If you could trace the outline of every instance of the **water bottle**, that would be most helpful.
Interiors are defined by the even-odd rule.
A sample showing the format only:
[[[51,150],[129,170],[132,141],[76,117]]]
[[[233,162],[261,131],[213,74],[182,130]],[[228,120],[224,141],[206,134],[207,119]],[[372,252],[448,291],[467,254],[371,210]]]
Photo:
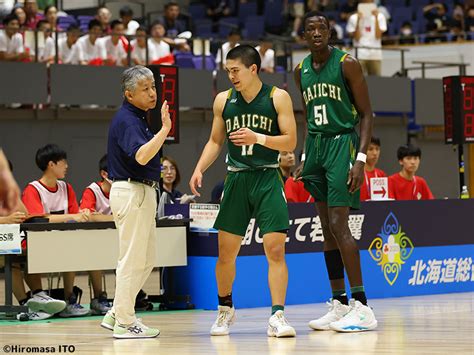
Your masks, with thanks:
[[[462,185],[461,198],[462,199],[469,199],[469,193],[466,185],[464,185],[463,187]]]

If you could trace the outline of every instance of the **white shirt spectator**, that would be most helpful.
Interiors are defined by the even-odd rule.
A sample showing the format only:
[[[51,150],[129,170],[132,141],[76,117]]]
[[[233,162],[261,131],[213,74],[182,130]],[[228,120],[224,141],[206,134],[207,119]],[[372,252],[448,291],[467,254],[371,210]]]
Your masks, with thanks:
[[[152,62],[170,54],[171,53],[169,44],[168,44],[162,40],[159,43],[152,38],[151,37],[148,41],[149,48],[151,49],[149,55],[149,62]]]
[[[107,58],[115,62],[115,65],[119,66],[123,66],[122,60],[127,58],[127,53],[124,47],[124,44],[121,38],[115,46],[112,41],[111,35],[104,37],[97,40],[98,42],[100,41],[105,48]]]
[[[382,39],[377,39],[375,33],[375,15],[370,15],[372,16],[362,18],[359,23],[361,34],[359,41],[354,40],[354,46],[360,46],[382,48]],[[382,60],[382,51],[377,49],[358,49],[358,59],[367,60]],[[356,13],[350,16],[345,30],[349,33],[354,33],[356,29],[358,14]],[[378,13],[378,18],[379,26],[382,32],[387,31],[387,25],[385,16],[382,13]]]
[[[265,70],[266,69],[274,69],[274,62],[275,54],[274,50],[270,48],[266,50],[266,51],[262,58],[262,55],[260,51],[261,46],[257,46],[256,49],[259,53],[261,57],[261,68]]]
[[[89,39],[89,35],[84,35],[78,40],[74,47],[72,57],[72,64],[78,64],[82,61],[90,62],[91,60],[101,58],[102,60],[106,59],[107,55],[105,47],[102,42],[98,38],[94,44],[91,43]]]
[[[230,44],[229,42],[225,42],[222,46],[223,47],[218,49],[216,59],[216,64],[220,65],[219,64],[221,61],[221,49],[222,49],[222,53],[223,63],[221,64],[225,65],[226,59],[226,57],[228,53],[232,48],[230,48]],[[241,45],[238,43],[235,46]]]
[[[133,49],[131,54],[132,60],[136,60],[140,62],[141,63],[146,63],[146,48],[142,48],[138,46],[137,41],[136,39],[135,39],[131,41],[131,45]],[[153,57],[156,57],[156,54],[154,54],[154,47],[151,46],[149,40],[148,43],[148,59],[149,63],[151,62]]]
[[[7,54],[19,54],[24,52],[23,40],[22,35],[18,33],[14,34],[11,38],[2,30],[0,30],[0,52],[4,52]]]
[[[62,38],[58,40],[58,52],[59,50],[58,59],[64,64],[70,64],[72,61],[73,49],[75,44],[70,48],[67,43],[67,38]],[[53,38],[48,38],[46,42],[44,53],[44,60],[55,56],[56,53],[55,42]]]

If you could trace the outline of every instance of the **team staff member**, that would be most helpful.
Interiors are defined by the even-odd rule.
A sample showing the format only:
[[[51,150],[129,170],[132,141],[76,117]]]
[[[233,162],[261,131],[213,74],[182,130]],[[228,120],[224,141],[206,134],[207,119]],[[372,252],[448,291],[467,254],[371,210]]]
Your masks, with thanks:
[[[116,290],[113,307],[104,317],[101,325],[108,329],[113,329],[114,338],[149,338],[159,336],[159,330],[147,327],[135,317],[134,307],[136,296],[153,269],[155,258],[155,218],[157,206],[156,191],[160,177],[160,159],[158,154],[171,128],[171,122],[166,100],[161,107],[162,129],[154,136],[146,122],[146,112],[156,106],[157,97],[153,73],[147,67],[137,66],[124,70],[122,77],[122,90],[125,100],[113,119],[109,129],[108,146],[108,168],[109,177],[113,182],[110,194],[110,205],[119,234],[119,258],[116,273]]]

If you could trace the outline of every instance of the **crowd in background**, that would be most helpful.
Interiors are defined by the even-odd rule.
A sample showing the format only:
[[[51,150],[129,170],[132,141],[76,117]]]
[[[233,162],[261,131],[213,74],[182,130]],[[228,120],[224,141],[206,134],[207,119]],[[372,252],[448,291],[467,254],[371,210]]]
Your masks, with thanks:
[[[474,33],[474,6],[460,2],[443,3],[426,0],[409,0],[363,1],[349,0],[343,3],[332,0],[274,0],[270,1],[226,0],[191,1],[188,7],[183,9],[177,2],[166,2],[161,15],[140,17],[127,4],[121,8],[117,19],[112,19],[111,11],[105,6],[97,8],[95,16],[71,16],[55,6],[55,1],[24,0],[20,2],[12,1],[0,1],[0,17],[4,26],[0,33],[0,61],[12,61],[99,65],[174,64],[181,66],[193,65],[188,56],[194,50],[192,37],[212,37],[210,50],[205,50],[211,64],[206,69],[214,69],[223,64],[226,52],[240,43],[251,40],[257,47],[262,57],[264,72],[284,71],[284,63],[277,64],[272,44],[275,40],[302,43],[302,19],[305,11],[317,9],[324,11],[328,15],[332,29],[332,40],[336,45],[380,48],[383,43],[407,44],[470,40]],[[366,74],[380,75],[381,50],[363,48],[358,51],[358,59],[369,61],[364,67]],[[271,8],[282,8],[278,21],[270,21]],[[370,13],[362,13],[358,4],[374,4]],[[243,11],[254,11],[254,15],[246,15]],[[254,27],[254,21],[259,21],[259,26]]]

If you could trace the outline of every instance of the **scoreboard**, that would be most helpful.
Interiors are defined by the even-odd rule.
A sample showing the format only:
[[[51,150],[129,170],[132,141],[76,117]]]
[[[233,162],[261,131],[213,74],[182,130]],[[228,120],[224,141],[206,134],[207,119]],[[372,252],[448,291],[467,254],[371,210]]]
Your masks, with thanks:
[[[172,122],[172,127],[165,142],[172,143],[179,143],[179,96],[178,73],[178,66],[160,65],[149,65],[148,67],[154,74],[157,93],[157,103],[156,107],[148,112],[147,120],[152,130],[155,134],[160,130],[162,125],[161,116],[161,107],[164,100],[168,101],[170,117]]]
[[[474,143],[474,76],[452,76],[443,78],[444,115],[445,123],[445,144],[455,144]]]

